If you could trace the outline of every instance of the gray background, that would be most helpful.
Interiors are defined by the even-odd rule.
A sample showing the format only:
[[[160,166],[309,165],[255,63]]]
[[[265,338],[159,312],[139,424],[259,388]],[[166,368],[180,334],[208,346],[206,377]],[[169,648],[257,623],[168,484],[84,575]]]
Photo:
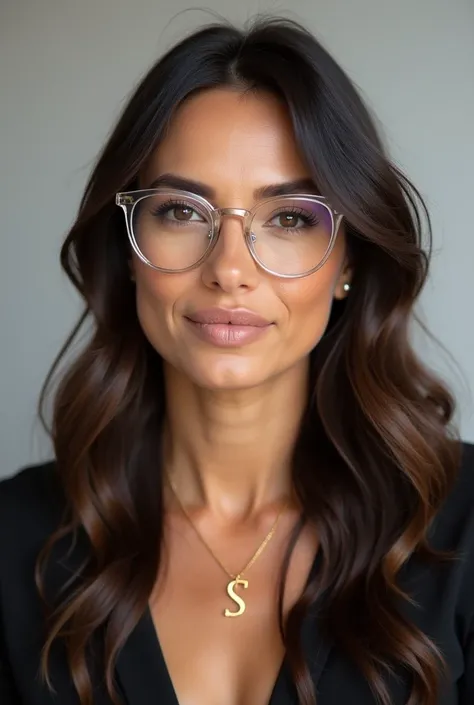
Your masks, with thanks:
[[[214,19],[208,12],[189,8],[189,2],[175,0],[0,0],[0,156],[1,256],[0,475],[9,475],[24,464],[49,456],[50,449],[35,417],[36,401],[44,375],[79,311],[78,299],[59,269],[58,254],[62,238],[71,224],[91,165],[132,87],[149,65],[187,30]],[[434,221],[435,251],[431,277],[422,298],[421,311],[431,330],[453,355],[456,365],[423,337],[417,338],[417,345],[427,363],[446,376],[458,396],[463,437],[474,440],[474,418],[471,391],[474,378],[474,243],[473,220],[474,182],[474,6],[472,0],[290,0],[285,3],[244,0],[206,0],[206,7],[232,20],[242,21],[257,11],[279,12],[305,23],[322,40],[352,77],[379,118],[392,154],[425,195]]]

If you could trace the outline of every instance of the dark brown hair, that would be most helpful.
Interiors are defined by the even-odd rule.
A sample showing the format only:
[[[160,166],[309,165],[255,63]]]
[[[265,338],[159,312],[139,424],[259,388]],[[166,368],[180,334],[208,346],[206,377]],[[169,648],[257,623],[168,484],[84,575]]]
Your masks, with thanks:
[[[160,566],[163,512],[159,449],[155,440],[165,414],[162,361],[139,327],[127,263],[130,253],[122,213],[114,204],[115,193],[135,187],[138,173],[159,142],[177,106],[194,92],[224,85],[274,92],[286,104],[299,146],[322,193],[345,218],[348,245],[355,271],[351,295],[343,302],[335,302],[327,330],[311,356],[311,380],[307,410],[294,451],[293,482],[304,510],[302,518],[318,527],[323,570],[309,585],[285,621],[280,615],[280,626],[301,705],[314,705],[316,698],[299,639],[301,624],[312,603],[324,594],[324,622],[332,637],[361,670],[384,705],[391,702],[384,676],[397,666],[409,674],[412,687],[411,705],[435,705],[443,659],[436,646],[402,615],[399,604],[408,598],[397,583],[398,572],[415,552],[432,560],[442,559],[427,546],[428,528],[455,480],[460,448],[451,425],[453,402],[448,390],[419,362],[408,340],[414,305],[427,276],[430,247],[429,218],[419,193],[389,160],[368,111],[348,77],[310,33],[292,21],[261,18],[245,31],[223,24],[209,26],[184,39],[154,65],[136,89],[101,154],[88,183],[76,219],[61,250],[61,265],[85,302],[84,312],[53,366],[42,393],[42,406],[62,360],[87,320],[93,324],[88,342],[62,375],[56,394],[51,432],[67,509],[63,522],[44,547],[37,561],[37,588],[43,596],[43,572],[53,545],[63,536],[82,530],[90,550],[75,590],[50,612],[48,637],[43,651],[42,672],[49,685],[48,660],[52,643],[58,638],[64,642],[72,678],[83,705],[92,703],[91,677],[85,655],[96,630],[103,626],[107,690],[117,703],[112,674],[117,653],[145,610]],[[288,563],[287,554],[280,589],[280,601]]]

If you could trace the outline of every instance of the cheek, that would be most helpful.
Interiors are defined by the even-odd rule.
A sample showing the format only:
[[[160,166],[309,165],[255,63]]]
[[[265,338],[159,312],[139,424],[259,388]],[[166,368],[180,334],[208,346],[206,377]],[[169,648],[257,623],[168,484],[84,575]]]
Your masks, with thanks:
[[[311,350],[317,344],[324,333],[328,323],[334,296],[334,292],[339,273],[339,267],[324,267],[308,277],[297,280],[290,280],[282,281],[279,286],[279,296],[287,309],[289,318],[288,335],[288,342],[306,351]]]
[[[145,265],[136,265],[135,270],[137,314],[142,328],[146,336],[155,349],[161,354],[165,354],[172,344],[174,325],[174,313],[177,303],[191,289],[196,285],[195,280],[196,276],[194,272],[190,272],[179,274],[164,274],[153,270]]]

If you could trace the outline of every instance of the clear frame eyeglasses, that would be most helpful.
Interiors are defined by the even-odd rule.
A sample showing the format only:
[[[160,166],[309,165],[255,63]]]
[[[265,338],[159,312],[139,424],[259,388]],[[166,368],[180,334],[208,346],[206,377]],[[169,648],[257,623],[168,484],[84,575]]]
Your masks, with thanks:
[[[168,273],[187,271],[201,264],[214,248],[220,234],[222,218],[226,216],[241,218],[243,222],[243,234],[249,251],[255,262],[267,272],[278,277],[297,278],[311,274],[323,266],[332,251],[340,224],[343,216],[332,208],[324,197],[305,194],[272,197],[261,201],[250,210],[235,208],[215,208],[205,198],[186,191],[157,188],[116,193],[116,204],[124,210],[129,239],[133,250],[144,263],[157,270]]]

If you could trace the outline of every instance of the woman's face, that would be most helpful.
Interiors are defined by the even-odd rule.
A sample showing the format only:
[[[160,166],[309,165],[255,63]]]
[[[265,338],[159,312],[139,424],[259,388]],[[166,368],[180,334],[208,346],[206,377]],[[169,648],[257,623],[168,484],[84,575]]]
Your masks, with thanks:
[[[207,259],[195,269],[182,273],[162,273],[153,269],[134,256],[132,261],[133,275],[135,279],[138,316],[145,335],[164,360],[198,386],[214,390],[248,388],[258,386],[299,366],[307,366],[309,353],[317,344],[326,329],[333,298],[344,298],[343,284],[349,280],[344,233],[341,226],[333,251],[324,265],[315,273],[299,279],[286,279],[268,274],[256,264],[246,246],[241,218],[223,217],[219,240]],[[203,184],[212,195],[207,199],[216,207],[252,209],[256,202],[256,192],[263,187],[308,178],[310,174],[298,150],[287,113],[275,97],[265,93],[240,93],[230,88],[203,92],[189,99],[178,110],[164,139],[151,157],[141,178],[141,187],[148,188],[158,177],[168,174]],[[194,319],[219,321],[205,313],[214,308],[230,310],[229,321],[234,321],[235,329],[216,324],[204,325]],[[261,317],[259,330],[241,324],[249,323],[247,311]]]

